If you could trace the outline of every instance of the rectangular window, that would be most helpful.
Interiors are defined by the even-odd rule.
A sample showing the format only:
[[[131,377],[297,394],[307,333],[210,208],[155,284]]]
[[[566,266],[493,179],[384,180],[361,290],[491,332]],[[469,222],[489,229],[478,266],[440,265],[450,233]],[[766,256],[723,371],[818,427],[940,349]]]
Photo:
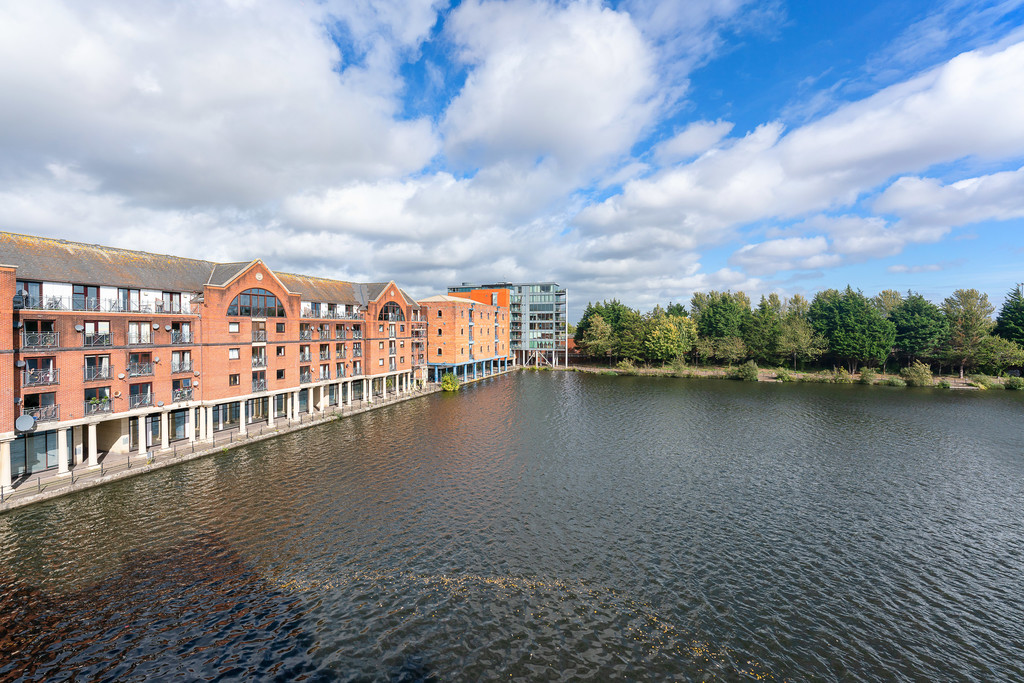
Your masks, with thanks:
[[[285,332],[285,323],[279,322],[277,323],[276,324],[276,332],[280,334],[286,333]]]
[[[382,357],[378,361],[378,365],[381,366],[385,365],[384,364],[384,361]]]
[[[229,386],[238,386],[240,382],[240,374],[229,374]]]
[[[239,323],[237,322],[229,322],[229,333],[238,333],[240,330]]]
[[[81,310],[96,311],[100,310],[99,295],[99,286],[74,284],[73,287],[73,310]]]
[[[285,347],[283,346],[277,346],[276,349],[276,356],[281,357],[285,356]]]
[[[240,358],[240,353],[239,348],[230,348],[229,351],[229,357],[228,355],[229,360],[235,360]]]
[[[176,292],[162,292],[162,297],[158,304],[158,312],[169,313],[181,313],[182,309],[181,304],[181,294]]]
[[[128,322],[129,334],[128,344],[148,344],[152,343],[152,328],[150,322]]]
[[[83,345],[87,347],[104,346],[110,346],[112,343],[109,321],[87,321],[83,322],[84,328]]]
[[[278,369],[276,372],[276,379],[281,380],[285,379],[285,370],[283,369]]]
[[[122,312],[142,312],[141,299],[141,293],[139,289],[119,288],[118,292],[117,309]]]

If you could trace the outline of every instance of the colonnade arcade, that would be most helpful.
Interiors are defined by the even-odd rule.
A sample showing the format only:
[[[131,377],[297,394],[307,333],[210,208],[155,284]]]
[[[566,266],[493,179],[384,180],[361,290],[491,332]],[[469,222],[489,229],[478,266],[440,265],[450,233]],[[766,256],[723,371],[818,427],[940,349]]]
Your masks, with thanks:
[[[37,429],[32,433],[0,441],[0,485],[10,489],[13,480],[56,467],[58,474],[66,474],[75,466],[99,467],[100,455],[107,452],[144,454],[150,450],[170,449],[173,443],[213,441],[218,433],[235,429],[240,436],[264,424],[272,428],[300,421],[304,415],[321,415],[352,407],[357,401],[365,405],[410,393],[417,386],[410,369],[369,377],[359,377],[320,382],[218,402],[194,402],[173,404],[157,411],[147,410],[120,415],[114,414],[48,430]]]

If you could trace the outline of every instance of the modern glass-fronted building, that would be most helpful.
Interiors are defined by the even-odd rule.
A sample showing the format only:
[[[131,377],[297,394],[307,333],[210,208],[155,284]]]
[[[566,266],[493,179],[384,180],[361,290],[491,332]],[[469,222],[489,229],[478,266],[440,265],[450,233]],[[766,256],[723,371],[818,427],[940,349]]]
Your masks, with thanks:
[[[524,365],[568,365],[567,302],[567,291],[554,282],[505,283],[477,284],[465,283],[447,288],[450,294],[483,290],[508,290],[510,301],[510,341],[517,363]]]

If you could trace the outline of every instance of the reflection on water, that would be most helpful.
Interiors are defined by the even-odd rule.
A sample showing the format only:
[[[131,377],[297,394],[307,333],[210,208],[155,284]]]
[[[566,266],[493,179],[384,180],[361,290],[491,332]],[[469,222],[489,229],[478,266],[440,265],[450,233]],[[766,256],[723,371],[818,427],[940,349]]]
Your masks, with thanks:
[[[1024,680],[1024,607],[1021,599],[1024,457],[1020,397],[825,385],[751,385],[731,382],[588,376],[570,373],[521,373],[470,386],[455,396],[433,395],[0,516],[0,679],[50,679],[76,671],[80,677],[128,680],[171,678],[310,680],[821,679]]]

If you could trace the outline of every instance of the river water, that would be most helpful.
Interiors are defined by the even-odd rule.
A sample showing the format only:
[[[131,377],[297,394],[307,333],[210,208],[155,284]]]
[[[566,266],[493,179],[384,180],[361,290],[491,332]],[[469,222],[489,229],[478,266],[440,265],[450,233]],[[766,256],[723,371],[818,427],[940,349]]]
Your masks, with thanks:
[[[435,394],[0,516],[0,679],[211,680],[857,680],[1024,681],[1024,396],[1009,392],[957,392],[852,386],[759,384],[525,371],[467,387],[455,395]]]

